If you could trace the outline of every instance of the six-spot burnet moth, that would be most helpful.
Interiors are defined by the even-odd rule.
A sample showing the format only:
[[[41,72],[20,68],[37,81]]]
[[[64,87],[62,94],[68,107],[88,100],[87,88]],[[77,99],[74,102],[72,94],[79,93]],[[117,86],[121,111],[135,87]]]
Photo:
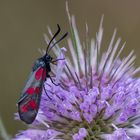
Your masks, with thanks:
[[[38,112],[39,107],[41,98],[42,91],[43,87],[46,92],[46,90],[44,84],[47,78],[50,78],[52,82],[53,83],[55,84],[52,79],[50,75],[49,74],[51,71],[50,63],[56,62],[57,61],[61,59],[54,60],[49,54],[48,54],[51,49],[59,42],[66,37],[68,33],[66,33],[57,41],[51,46],[52,43],[56,36],[59,34],[60,30],[60,26],[58,25],[57,24],[58,28],[57,32],[54,35],[50,41],[46,50],[46,54],[43,57],[39,58],[36,60],[34,65],[33,66],[31,74],[30,74],[26,84],[21,94],[20,98],[18,102],[18,112],[21,120],[28,124],[31,124],[35,119]],[[48,97],[47,93],[46,94]]]

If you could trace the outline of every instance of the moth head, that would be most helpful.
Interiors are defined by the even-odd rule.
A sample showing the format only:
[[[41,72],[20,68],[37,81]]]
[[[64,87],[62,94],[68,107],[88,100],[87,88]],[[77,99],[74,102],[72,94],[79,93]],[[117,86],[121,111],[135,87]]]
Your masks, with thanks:
[[[50,63],[51,62],[53,58],[49,55],[46,55],[45,57],[46,63]]]

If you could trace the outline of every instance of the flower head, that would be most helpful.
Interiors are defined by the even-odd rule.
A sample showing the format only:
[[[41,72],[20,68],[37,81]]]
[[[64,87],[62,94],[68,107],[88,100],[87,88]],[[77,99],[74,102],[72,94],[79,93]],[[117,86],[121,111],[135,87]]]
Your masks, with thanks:
[[[71,32],[71,38],[68,39],[68,51],[71,55],[58,63],[57,70],[52,65],[52,73],[56,74],[56,81],[61,85],[55,86],[48,78],[45,83],[45,87],[47,94],[43,90],[39,112],[35,122],[27,130],[20,133],[16,138],[18,140],[45,140],[43,139],[52,140],[58,139],[61,140],[87,140],[91,139],[95,140],[99,139],[114,140],[127,140],[140,138],[140,127],[139,129],[140,118],[139,107],[140,93],[139,89],[140,85],[140,79],[133,76],[140,70],[140,68],[135,69],[133,65],[134,65],[135,56],[133,55],[133,51],[126,57],[120,60],[120,55],[125,46],[125,42],[119,49],[121,39],[119,37],[115,42],[116,29],[114,32],[108,47],[107,51],[101,54],[101,45],[103,33],[103,26],[102,28],[103,17],[102,19],[95,39],[90,40],[86,39],[86,43],[82,45],[79,38],[74,16],[70,16],[68,11],[68,16],[70,22]],[[58,46],[52,50],[57,57],[61,52]],[[47,35],[45,37],[46,41],[48,41]],[[50,35],[52,35],[50,28],[49,30]]]

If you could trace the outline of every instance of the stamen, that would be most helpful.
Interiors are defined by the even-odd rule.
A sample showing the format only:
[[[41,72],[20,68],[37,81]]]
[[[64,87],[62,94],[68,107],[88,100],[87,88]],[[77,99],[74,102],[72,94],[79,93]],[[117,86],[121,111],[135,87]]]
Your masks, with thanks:
[[[75,84],[77,85],[77,82],[74,77],[72,73],[67,64],[66,62],[66,66],[70,74],[72,79],[73,79]]]
[[[80,88],[81,90],[82,88],[81,83],[79,78],[76,72],[75,73],[76,77],[78,81]]]
[[[58,84],[60,80],[60,78],[62,74],[62,72],[64,68],[65,64],[65,60],[62,60],[58,61],[56,73],[56,84]],[[65,48],[61,48],[61,52],[58,58],[59,59],[64,59],[65,58],[65,54],[66,50]]]
[[[84,60],[85,64],[84,62],[85,66],[85,73],[86,83],[87,93],[88,91],[88,76],[87,63],[87,58],[86,60],[87,56],[87,49],[86,48],[88,47],[84,47]],[[85,46],[85,45],[84,44],[84,46]]]

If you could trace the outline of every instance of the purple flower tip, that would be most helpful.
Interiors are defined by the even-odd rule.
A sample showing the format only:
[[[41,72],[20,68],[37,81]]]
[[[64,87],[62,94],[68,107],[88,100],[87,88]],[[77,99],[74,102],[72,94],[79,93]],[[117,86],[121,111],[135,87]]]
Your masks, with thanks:
[[[56,75],[56,82],[61,84],[59,86],[55,86],[48,78],[44,85],[47,92],[47,97],[44,89],[42,92],[41,102],[38,115],[35,121],[28,130],[23,131],[14,139],[21,140],[59,140],[87,140],[91,139],[120,140],[136,140],[140,139],[140,131],[139,127],[140,121],[140,110],[139,112],[140,105],[139,101],[140,97],[140,78],[135,78],[134,76],[140,69],[133,66],[135,58],[133,51],[126,57],[120,60],[120,56],[125,44],[121,46],[120,45],[121,38],[115,40],[116,30],[114,32],[106,52],[105,51],[102,55],[100,51],[103,33],[103,29],[102,25],[103,19],[102,17],[99,29],[96,35],[96,39],[92,39],[91,42],[86,42],[87,46],[82,46],[78,34],[74,17],[68,14],[72,33],[72,37],[68,39],[68,49],[69,56],[65,56],[65,48],[61,49],[53,48],[54,55],[60,58],[65,58],[65,60],[59,60],[57,66],[52,66],[52,73]]]

